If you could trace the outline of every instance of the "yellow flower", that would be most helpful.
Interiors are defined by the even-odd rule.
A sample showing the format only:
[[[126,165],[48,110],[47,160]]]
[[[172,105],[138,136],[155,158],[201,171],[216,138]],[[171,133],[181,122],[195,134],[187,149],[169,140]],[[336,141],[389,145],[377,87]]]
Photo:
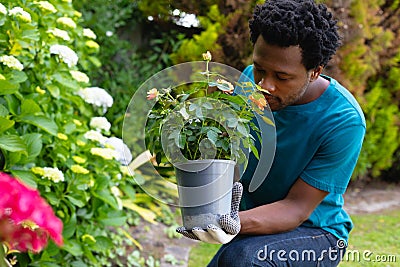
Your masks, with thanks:
[[[41,95],[45,94],[46,92],[46,91],[42,89],[38,86],[35,88],[35,91]]]
[[[77,11],[74,11],[74,16],[80,18],[82,15],[83,14]]]
[[[1,73],[0,75],[0,80],[6,80],[5,75],[4,77]]]
[[[60,133],[57,134],[57,138],[58,138],[62,140],[68,140],[68,136],[64,134]]]
[[[92,156],[93,155],[99,156],[107,160],[111,160],[116,158],[117,157],[116,152],[114,149],[108,148],[91,148],[90,152],[91,152]]]
[[[38,174],[38,175],[42,176],[44,175],[44,171],[43,168],[39,167],[32,167],[31,170],[34,174]]]
[[[211,61],[212,60],[212,56],[210,52],[208,50],[207,52],[202,54],[203,58],[203,60],[207,61]]]
[[[88,174],[89,172],[90,171],[85,168],[79,165],[75,165],[77,164],[71,166],[72,173],[73,172],[79,174]]]
[[[57,28],[53,28],[55,29],[49,29],[47,32],[52,34],[54,36],[62,39],[66,41],[69,41],[70,39],[68,32]]]
[[[82,124],[79,120],[75,119],[73,119],[73,123],[78,126],[82,126]]]
[[[65,26],[72,29],[76,28],[76,24],[71,18],[67,17],[61,17],[57,19],[56,22]]]
[[[69,71],[71,75],[76,81],[84,83],[89,83],[89,78],[85,73],[75,70],[71,70]]]
[[[84,141],[80,140],[78,140],[77,143],[78,146],[85,146],[86,144]]]
[[[52,4],[47,1],[40,1],[35,3],[36,4],[38,4],[39,8],[43,11],[47,11],[53,13],[57,12],[57,10]]]
[[[91,235],[87,234],[84,234],[82,237],[82,241],[88,243],[96,243],[96,239]]]
[[[96,39],[97,37],[95,33],[90,29],[88,28],[84,28],[83,31],[83,36],[84,36],[91,39]]]
[[[78,163],[81,164],[85,163],[86,161],[87,160],[83,158],[78,156],[72,156],[73,160]]]
[[[85,42],[85,45],[88,47],[96,50],[100,48],[99,47],[98,43],[96,43],[96,42],[92,40],[89,40]]]

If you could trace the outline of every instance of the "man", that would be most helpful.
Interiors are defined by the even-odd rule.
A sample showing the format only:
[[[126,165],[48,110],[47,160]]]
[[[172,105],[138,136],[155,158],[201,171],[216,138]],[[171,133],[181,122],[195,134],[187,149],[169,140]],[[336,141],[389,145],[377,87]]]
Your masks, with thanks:
[[[236,212],[241,193],[241,184],[235,184],[232,213],[221,217],[220,223],[223,229],[211,225],[205,230],[196,228],[188,231],[182,227],[176,230],[188,237],[212,243],[224,243],[208,266],[336,266],[343,255],[348,236],[353,226],[350,218],[343,209],[343,197],[358,158],[365,133],[365,120],[360,107],[350,93],[334,79],[321,74],[323,69],[339,47],[339,38],[335,21],[325,5],[317,4],[310,0],[270,0],[256,7],[249,23],[252,42],[254,46],[253,55],[253,64],[245,69],[243,73],[260,85],[263,93],[273,113],[276,126],[277,144],[273,164],[263,183],[253,192],[249,192],[249,185],[258,162],[253,156],[249,160],[249,165],[240,181],[243,186],[243,190],[238,217]]]

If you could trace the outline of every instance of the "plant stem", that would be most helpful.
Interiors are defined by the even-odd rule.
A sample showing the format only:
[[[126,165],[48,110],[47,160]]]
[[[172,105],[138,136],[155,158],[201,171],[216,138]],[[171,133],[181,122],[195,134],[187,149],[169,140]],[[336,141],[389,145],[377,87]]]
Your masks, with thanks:
[[[1,242],[0,245],[0,267],[10,267],[12,266],[10,264],[6,258],[4,247],[4,246]]]

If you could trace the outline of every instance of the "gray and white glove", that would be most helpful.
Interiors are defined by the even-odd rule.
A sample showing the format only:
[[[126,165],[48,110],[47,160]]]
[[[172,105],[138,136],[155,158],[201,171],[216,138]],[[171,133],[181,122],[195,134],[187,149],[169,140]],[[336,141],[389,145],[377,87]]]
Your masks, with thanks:
[[[209,224],[206,230],[195,226],[192,230],[188,230],[183,226],[176,229],[177,232],[188,238],[214,244],[224,244],[230,242],[239,232],[241,227],[240,223],[239,212],[239,206],[243,191],[243,187],[241,183],[235,182],[232,189],[232,193],[231,210],[230,214],[225,214],[220,216],[219,221],[221,228],[213,224]]]

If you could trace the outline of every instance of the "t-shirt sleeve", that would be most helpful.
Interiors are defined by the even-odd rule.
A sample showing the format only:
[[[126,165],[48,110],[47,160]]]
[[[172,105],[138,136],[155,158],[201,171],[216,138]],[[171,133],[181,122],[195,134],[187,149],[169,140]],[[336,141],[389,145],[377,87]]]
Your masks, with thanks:
[[[357,162],[358,157],[360,153],[365,133],[365,126],[360,124],[338,129],[330,133],[328,137],[323,141],[316,154],[307,166],[300,176],[302,180],[312,186],[324,191],[337,194],[343,194],[346,190],[348,184]]]

